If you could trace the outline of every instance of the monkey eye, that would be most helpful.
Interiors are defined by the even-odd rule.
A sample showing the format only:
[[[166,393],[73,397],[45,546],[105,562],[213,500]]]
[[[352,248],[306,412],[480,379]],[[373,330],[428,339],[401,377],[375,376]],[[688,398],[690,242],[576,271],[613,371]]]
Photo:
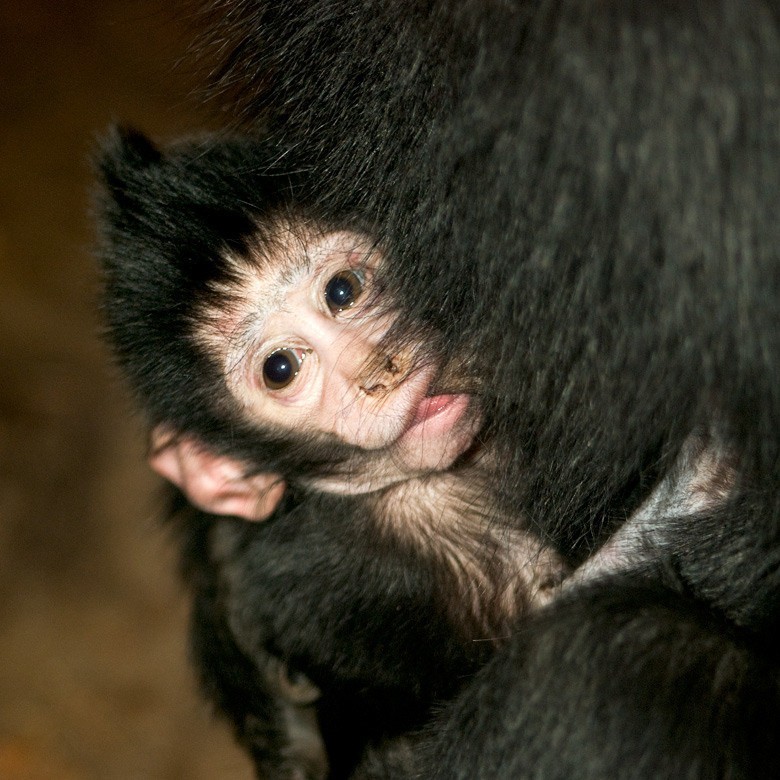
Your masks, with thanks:
[[[325,299],[329,309],[334,315],[353,306],[362,293],[365,277],[361,271],[343,270],[334,275],[327,283],[325,289]]]
[[[302,360],[292,349],[282,348],[271,353],[264,361],[262,370],[263,382],[269,390],[278,390],[287,386],[293,381],[300,371]]]

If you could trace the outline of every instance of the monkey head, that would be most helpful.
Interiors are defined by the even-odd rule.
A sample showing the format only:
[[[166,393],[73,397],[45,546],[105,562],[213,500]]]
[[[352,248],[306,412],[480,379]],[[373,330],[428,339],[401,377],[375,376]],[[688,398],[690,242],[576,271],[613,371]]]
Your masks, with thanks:
[[[480,426],[480,416],[469,392],[448,384],[433,339],[422,326],[414,337],[399,336],[394,327],[402,301],[391,300],[382,281],[382,267],[392,261],[367,228],[349,215],[322,214],[315,204],[302,202],[298,180],[278,167],[284,153],[257,140],[215,138],[159,150],[137,132],[117,132],[106,142],[100,164],[104,187],[98,205],[102,216],[106,314],[115,350],[153,424],[194,438],[218,452],[252,465],[256,472],[273,473],[333,492],[356,493],[372,491],[413,476],[447,469],[470,448]]]

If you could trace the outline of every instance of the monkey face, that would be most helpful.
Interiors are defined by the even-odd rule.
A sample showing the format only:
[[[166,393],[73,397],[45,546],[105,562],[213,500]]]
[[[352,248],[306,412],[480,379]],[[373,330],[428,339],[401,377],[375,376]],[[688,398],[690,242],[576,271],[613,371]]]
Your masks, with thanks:
[[[374,279],[382,257],[366,238],[350,232],[308,233],[286,231],[262,263],[240,265],[239,282],[230,292],[231,306],[207,313],[209,326],[198,336],[212,355],[216,351],[224,368],[226,383],[246,419],[263,429],[340,442],[365,452],[360,469],[373,490],[381,479],[446,468],[469,447],[479,425],[467,394],[428,395],[437,368],[429,362],[422,365],[414,350],[405,348],[386,355],[382,340],[395,320]],[[360,491],[352,478],[348,492]]]

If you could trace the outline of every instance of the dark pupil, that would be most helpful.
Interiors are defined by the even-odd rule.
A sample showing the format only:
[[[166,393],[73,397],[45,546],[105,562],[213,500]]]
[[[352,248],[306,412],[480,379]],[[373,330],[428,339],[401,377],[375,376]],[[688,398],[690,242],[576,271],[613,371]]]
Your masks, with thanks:
[[[298,359],[292,351],[284,349],[276,351],[267,357],[263,365],[263,378],[266,385],[269,389],[279,389],[288,385],[294,378],[297,374],[300,367]]]
[[[350,307],[354,304],[362,289],[361,283],[359,277],[353,271],[343,271],[332,277],[326,286],[325,291],[326,302],[332,312],[337,312]]]

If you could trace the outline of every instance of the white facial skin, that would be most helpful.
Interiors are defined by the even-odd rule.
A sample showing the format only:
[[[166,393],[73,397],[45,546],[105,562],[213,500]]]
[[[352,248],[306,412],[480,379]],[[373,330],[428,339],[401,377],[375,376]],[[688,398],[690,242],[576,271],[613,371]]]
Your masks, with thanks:
[[[447,469],[470,445],[480,422],[469,409],[469,397],[463,394],[427,396],[435,369],[413,367],[410,354],[382,355],[377,348],[393,320],[377,303],[372,276],[381,258],[366,239],[348,231],[314,235],[304,241],[298,235],[283,243],[284,250],[243,273],[239,291],[229,290],[237,302],[229,313],[217,312],[202,335],[204,346],[224,361],[227,384],[249,420],[265,430],[291,431],[356,447],[356,455],[348,476],[319,479],[314,486],[325,491],[352,494],[374,490],[423,473]],[[227,502],[228,512],[213,497],[221,492],[214,485],[230,485],[227,495],[254,494],[262,508],[250,519],[256,519],[281,497],[279,475],[259,475],[252,490],[236,476],[222,479],[223,475],[241,473],[230,459],[204,455],[204,448],[189,440],[172,440],[169,432],[157,431],[153,440],[151,465],[186,491],[198,506],[214,511],[250,517],[252,511],[233,511],[252,501]],[[269,503],[268,490],[279,497]]]

